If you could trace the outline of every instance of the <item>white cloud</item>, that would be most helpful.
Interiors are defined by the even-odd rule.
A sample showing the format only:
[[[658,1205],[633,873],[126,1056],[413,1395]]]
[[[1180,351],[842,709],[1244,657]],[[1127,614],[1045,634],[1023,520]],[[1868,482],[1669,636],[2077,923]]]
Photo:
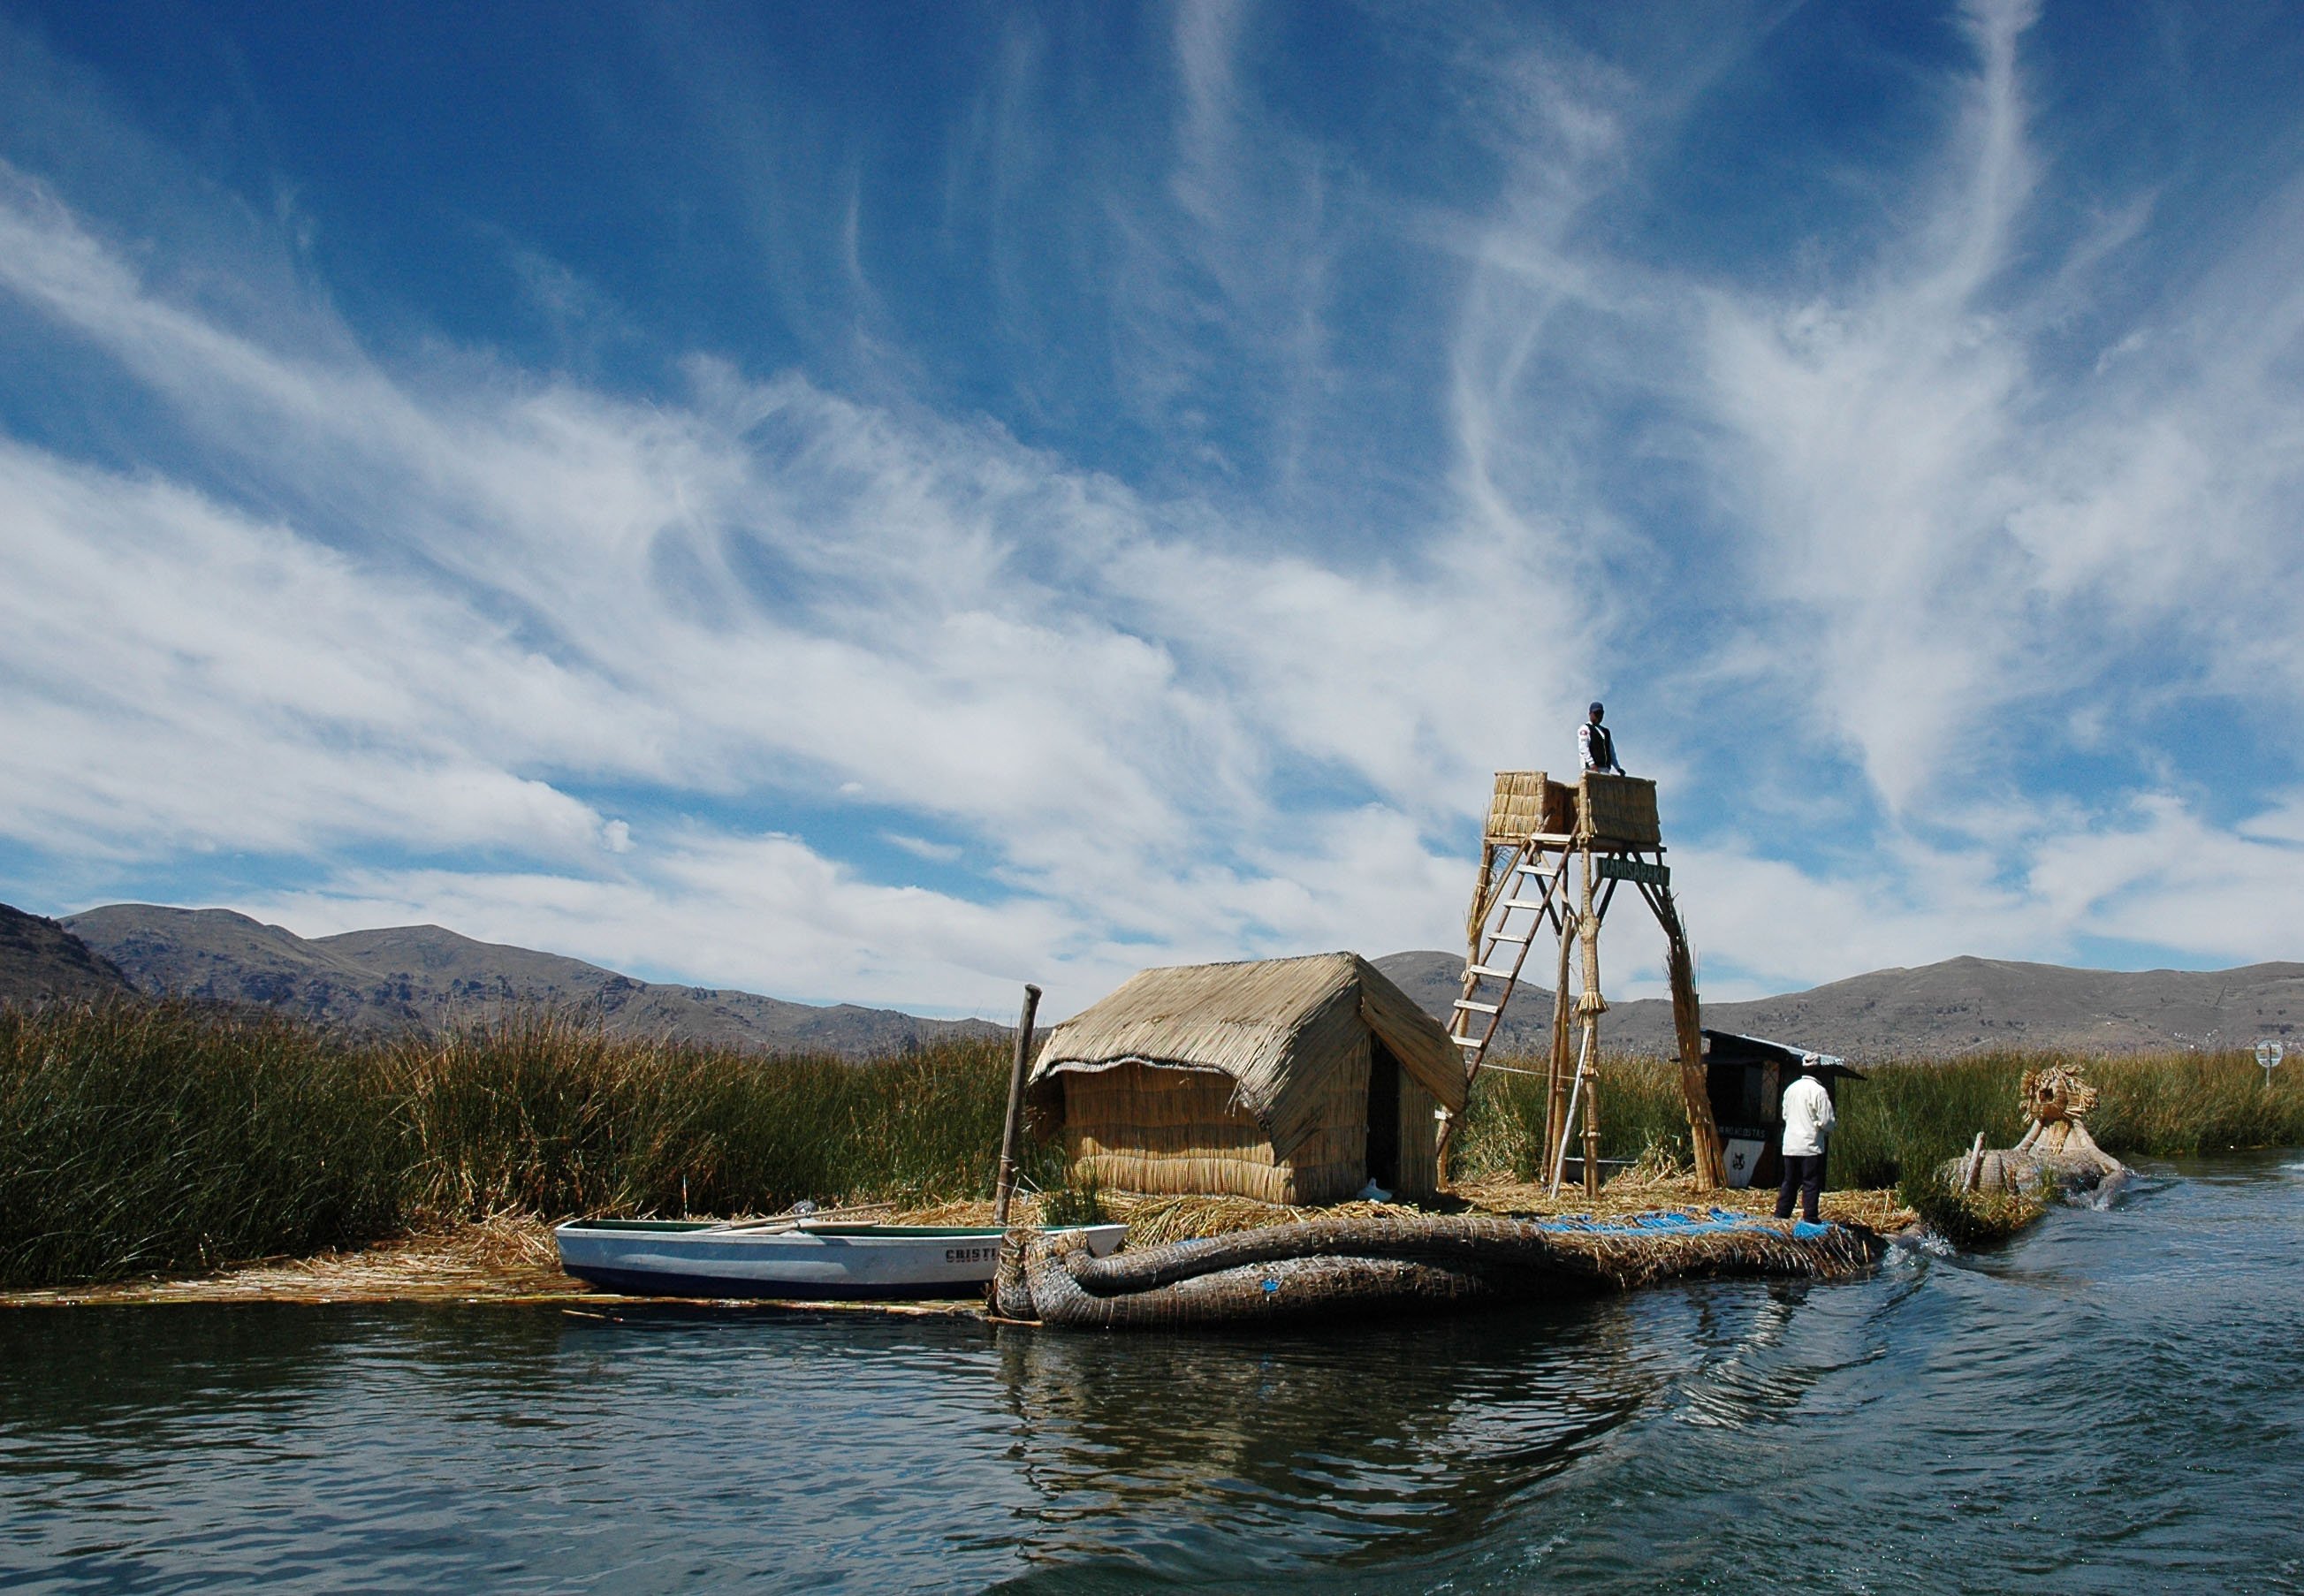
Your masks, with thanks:
[[[533,387],[447,368],[409,374],[266,343],[152,296],[80,221],[21,178],[0,195],[0,232],[16,249],[0,283],[139,375],[200,435],[300,506],[267,523],[181,486],[74,466],[20,444],[0,453],[21,580],[1,659],[35,689],[11,700],[24,836],[52,850],[150,860],[188,845],[311,857],[344,843],[435,854],[479,848],[555,863],[552,875],[406,872],[441,916],[567,914],[569,901],[615,903],[622,925],[664,925],[647,907],[719,881],[704,840],[657,844],[663,825],[604,816],[572,790],[595,781],[776,801],[823,792],[942,821],[1026,910],[995,912],[860,883],[795,838],[733,858],[812,859],[817,875],[775,874],[771,904],[878,902],[809,958],[779,958],[769,970],[845,970],[859,994],[900,998],[907,978],[944,995],[952,938],[1004,947],[1000,925],[1030,928],[1043,958],[1088,958],[1105,979],[1145,957],[1411,939],[1450,920],[1385,891],[1433,868],[1419,828],[1454,829],[1479,801],[1495,727],[1526,727],[1529,683],[1503,683],[1460,633],[1466,598],[1544,614],[1541,561],[1465,532],[1364,571],[1223,551],[1216,531],[980,428],[865,409],[789,376],[759,384],[700,362],[687,406],[630,404],[561,383]],[[325,898],[379,909],[413,889],[376,894],[324,866]],[[1354,815],[1375,794],[1409,815],[1372,831]],[[1285,789],[1308,779],[1337,791],[1324,800]],[[579,875],[605,853],[623,874]]]

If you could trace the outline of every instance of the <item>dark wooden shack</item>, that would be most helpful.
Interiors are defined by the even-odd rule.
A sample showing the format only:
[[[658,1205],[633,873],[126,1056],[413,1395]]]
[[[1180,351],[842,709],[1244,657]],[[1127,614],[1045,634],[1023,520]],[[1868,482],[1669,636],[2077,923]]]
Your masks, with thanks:
[[[1837,1110],[1839,1085],[1844,1080],[1866,1078],[1839,1058],[1760,1038],[1707,1029],[1704,1031],[1707,1091],[1722,1141],[1726,1184],[1734,1187],[1775,1186],[1781,1179],[1782,1098],[1798,1067],[1804,1065],[1817,1071]]]

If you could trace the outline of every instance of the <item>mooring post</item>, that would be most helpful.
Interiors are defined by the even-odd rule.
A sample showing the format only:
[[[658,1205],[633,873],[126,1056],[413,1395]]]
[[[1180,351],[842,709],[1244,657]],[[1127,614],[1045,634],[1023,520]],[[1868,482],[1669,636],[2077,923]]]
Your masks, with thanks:
[[[1017,1175],[1017,1163],[1026,1078],[1030,1063],[1037,1007],[1042,994],[1037,984],[1025,984],[1025,1000],[1019,1023],[995,1187],[994,1222],[996,1227],[1005,1230]]]

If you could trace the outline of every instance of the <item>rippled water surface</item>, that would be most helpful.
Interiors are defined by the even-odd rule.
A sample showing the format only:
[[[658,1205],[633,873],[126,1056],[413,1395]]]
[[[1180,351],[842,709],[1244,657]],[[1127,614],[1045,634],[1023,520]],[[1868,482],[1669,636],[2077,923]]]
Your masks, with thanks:
[[[601,1319],[542,1307],[159,1307],[0,1311],[0,1586],[52,1590],[235,1587],[525,1590],[1133,1588],[1169,1585],[1372,1590],[2304,1590],[2304,1157],[2293,1154],[2165,1170],[2117,1212],[2062,1212],[2004,1254],[1974,1261],[1904,1254],[1868,1282],[1824,1288],[1719,1283],[1530,1313],[1278,1337],[1171,1339],[1064,1336],[959,1322],[656,1310]]]

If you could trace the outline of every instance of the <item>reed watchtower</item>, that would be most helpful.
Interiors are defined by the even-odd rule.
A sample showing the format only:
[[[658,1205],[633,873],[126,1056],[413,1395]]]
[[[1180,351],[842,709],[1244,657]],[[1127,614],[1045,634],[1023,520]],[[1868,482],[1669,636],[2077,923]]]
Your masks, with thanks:
[[[1720,1142],[1708,1100],[1691,955],[1672,895],[1652,781],[1587,771],[1575,787],[1551,780],[1545,772],[1499,772],[1484,833],[1480,870],[1468,919],[1468,958],[1449,1032],[1463,1055],[1467,1084],[1477,1077],[1533,945],[1549,932],[1558,939],[1544,1169],[1556,1192],[1573,1138],[1580,1135],[1585,1189],[1597,1196],[1598,1181],[1596,1074],[1600,1016],[1607,1010],[1600,983],[1599,931],[1620,886],[1629,882],[1651,908],[1664,933],[1681,1083],[1699,1185],[1717,1187],[1724,1179]],[[1571,1000],[1569,976],[1574,950],[1580,950],[1580,988]]]

